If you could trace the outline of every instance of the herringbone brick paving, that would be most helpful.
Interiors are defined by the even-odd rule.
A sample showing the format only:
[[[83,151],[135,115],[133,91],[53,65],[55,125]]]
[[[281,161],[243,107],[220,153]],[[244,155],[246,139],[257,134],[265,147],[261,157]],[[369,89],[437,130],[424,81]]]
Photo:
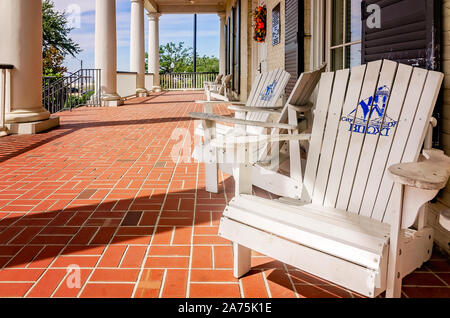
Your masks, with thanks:
[[[217,236],[217,226],[223,209],[234,193],[233,179],[222,175],[219,195],[204,191],[204,166],[189,160],[192,149],[194,122],[189,119],[188,112],[202,110],[193,102],[204,97],[198,93],[168,92],[129,101],[121,108],[81,108],[68,112],[60,113],[61,127],[45,133],[29,136],[11,136],[0,138],[0,297],[360,297],[351,292],[267,257],[255,253],[252,259],[253,267],[250,273],[238,281],[232,275],[232,253],[230,243]],[[432,259],[420,269],[404,279],[403,297],[450,297],[450,266],[446,258],[434,252]],[[226,105],[219,105],[214,112],[227,114]],[[271,195],[255,188],[256,194],[263,196]]]

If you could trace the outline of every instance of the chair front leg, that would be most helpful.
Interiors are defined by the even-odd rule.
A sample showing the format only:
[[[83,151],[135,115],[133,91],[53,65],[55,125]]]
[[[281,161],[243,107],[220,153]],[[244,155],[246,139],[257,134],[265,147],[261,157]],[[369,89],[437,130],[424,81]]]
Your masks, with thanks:
[[[395,202],[392,215],[392,219],[390,233],[389,255],[388,262],[387,283],[386,298],[401,298],[401,293],[402,275],[401,271],[402,251],[402,246],[403,242],[401,238],[403,203],[405,190],[405,186],[399,183],[395,183],[393,193]]]
[[[237,162],[233,164],[233,175],[235,182],[235,195],[237,196],[241,194],[252,194],[252,165],[248,163],[241,163]]]
[[[289,142],[289,152],[290,158],[289,156],[290,170],[290,177],[295,180],[300,184],[303,178],[302,173],[301,157],[300,140],[293,140]],[[290,108],[288,110],[288,116],[289,124],[297,126],[298,124],[297,112],[294,109]],[[291,135],[299,132],[297,131],[290,131]]]
[[[243,111],[235,111],[235,118],[237,119],[241,119],[245,120],[246,118],[247,112]],[[246,128],[246,126],[245,125],[235,124],[234,126],[236,130],[241,130],[245,132]]]
[[[250,271],[251,267],[251,249],[248,248],[238,244],[238,243],[233,242],[233,274],[235,278],[239,278],[246,274],[246,273]]]
[[[205,158],[205,185],[206,191],[214,193],[218,193],[218,173],[217,152],[214,147],[204,147],[206,153],[203,154],[203,158]],[[215,138],[216,132],[216,122],[208,120],[203,120],[202,123],[204,131],[204,144],[209,145],[212,139]],[[205,104],[204,107],[205,112],[212,111],[212,105],[208,104]]]

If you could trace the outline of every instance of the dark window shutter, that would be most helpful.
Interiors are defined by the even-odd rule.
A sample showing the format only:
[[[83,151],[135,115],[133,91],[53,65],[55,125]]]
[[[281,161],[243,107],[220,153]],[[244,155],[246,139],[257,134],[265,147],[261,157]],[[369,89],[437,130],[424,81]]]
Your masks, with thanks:
[[[439,36],[438,29],[439,19],[437,18],[439,0],[368,0],[362,2],[362,64],[379,59],[388,59],[411,65],[425,68],[433,70],[439,70],[440,66],[439,59]],[[371,4],[378,4],[381,8],[381,28],[368,28],[366,23],[368,17],[367,6]]]
[[[229,30],[229,24],[228,22],[225,26],[225,31],[224,29],[225,37],[225,73],[228,74],[229,74]]]
[[[235,22],[236,26],[236,34],[234,46],[235,46],[235,57],[234,61],[235,63],[234,68],[234,73],[235,75],[233,79],[234,83],[234,89],[239,95],[240,93],[240,88],[241,66],[241,30],[241,9],[240,0],[237,0],[236,5]]]
[[[304,0],[286,0],[285,3],[285,70],[290,73],[291,77],[286,88],[286,97],[288,97],[292,91],[299,76],[304,70],[304,17]]]
[[[232,75],[231,88],[234,92],[235,88],[235,76],[236,78],[235,70],[236,56],[235,52],[236,48],[236,8],[232,6],[231,11],[231,20],[230,24],[231,32],[230,39],[231,45],[231,49],[230,53],[231,57],[230,71]]]
[[[440,43],[441,21],[441,8],[442,2],[438,0],[368,0],[362,2],[362,64],[375,60],[382,59],[390,59],[402,63],[437,71],[441,71]],[[370,4],[378,4],[381,8],[381,29],[371,29],[367,27],[367,6]],[[442,124],[440,116],[442,106],[441,97],[439,97],[433,116],[438,120],[438,124],[433,134],[433,147],[440,148],[440,143],[439,133]]]

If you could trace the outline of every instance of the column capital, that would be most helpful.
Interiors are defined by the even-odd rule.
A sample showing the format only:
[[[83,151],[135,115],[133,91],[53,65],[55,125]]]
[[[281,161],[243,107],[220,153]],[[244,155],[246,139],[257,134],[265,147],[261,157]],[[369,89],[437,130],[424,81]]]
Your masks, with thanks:
[[[225,20],[226,16],[226,12],[219,12],[218,15],[221,20]]]
[[[161,13],[157,12],[148,12],[147,14],[150,21],[158,21],[160,16],[161,16]]]

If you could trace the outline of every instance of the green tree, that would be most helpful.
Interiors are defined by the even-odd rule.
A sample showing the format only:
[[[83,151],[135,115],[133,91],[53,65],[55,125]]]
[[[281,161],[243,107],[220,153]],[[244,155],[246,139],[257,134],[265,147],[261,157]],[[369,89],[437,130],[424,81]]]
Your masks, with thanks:
[[[147,73],[148,71],[148,52],[145,52],[145,69]]]
[[[213,56],[210,57],[206,56],[202,56],[204,57],[197,56],[197,72],[219,72],[219,60],[218,58]]]
[[[192,72],[192,48],[184,46],[184,41],[177,44],[170,42],[160,47],[160,70],[162,73],[179,72],[189,72],[189,65]]]
[[[160,72],[164,74],[173,72],[177,73],[180,72],[193,72],[193,49],[190,47],[185,47],[184,42],[174,43],[175,42],[170,42],[160,47]],[[197,55],[197,72],[219,72],[219,59],[215,57],[201,56]],[[145,67],[148,71],[148,54],[146,51],[145,56]]]
[[[44,70],[44,74],[60,74],[63,69],[62,65],[66,56],[70,55],[74,57],[81,52],[80,46],[70,38],[70,33],[73,29],[69,25],[64,12],[58,12],[55,8],[52,0],[43,0],[42,5],[43,31],[43,48]]]
[[[59,50],[52,46],[44,52],[43,61],[43,76],[51,77],[49,76],[57,77],[61,77],[66,71],[67,73],[67,68],[63,66],[64,57]]]

